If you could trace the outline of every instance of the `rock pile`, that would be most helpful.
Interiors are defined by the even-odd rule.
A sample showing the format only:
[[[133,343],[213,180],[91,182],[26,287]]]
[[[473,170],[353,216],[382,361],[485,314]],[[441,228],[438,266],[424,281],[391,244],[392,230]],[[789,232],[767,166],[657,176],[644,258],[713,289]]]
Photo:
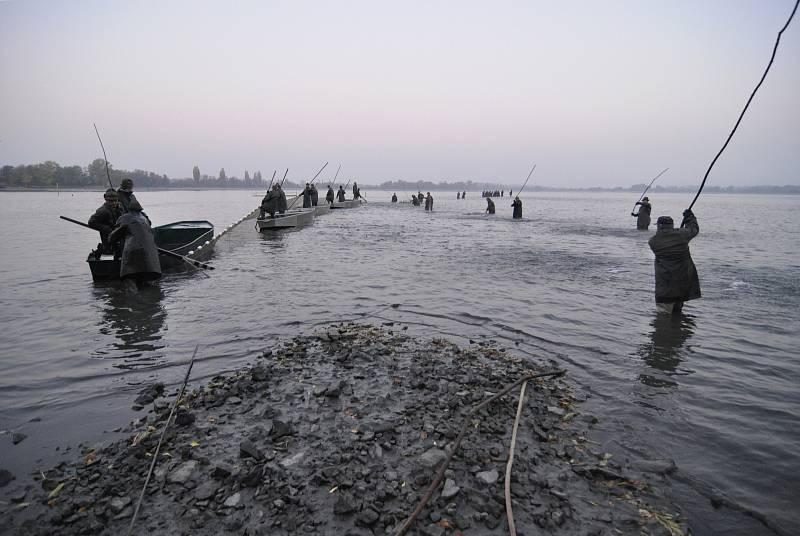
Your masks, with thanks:
[[[345,324],[308,336],[300,336],[265,351],[250,367],[235,374],[217,377],[187,395],[168,430],[136,523],[136,534],[249,535],[313,534],[360,535],[394,534],[415,508],[456,437],[468,410],[529,372],[544,371],[491,344],[475,344],[463,349],[445,340],[420,341],[386,327]],[[679,534],[685,527],[658,496],[656,482],[675,466],[655,462],[637,470],[619,465],[602,452],[594,450],[586,437],[596,418],[581,414],[566,378],[529,382],[516,448],[511,490],[517,534]],[[132,424],[130,440],[83,452],[83,458],[70,466],[44,472],[41,489],[31,490],[6,515],[15,529],[28,535],[126,534],[170,406],[162,396],[164,386],[155,386],[136,400],[151,409],[148,417]],[[511,433],[519,392],[513,391],[472,416],[467,434],[445,473],[445,479],[410,532],[427,535],[508,534],[503,487]]]

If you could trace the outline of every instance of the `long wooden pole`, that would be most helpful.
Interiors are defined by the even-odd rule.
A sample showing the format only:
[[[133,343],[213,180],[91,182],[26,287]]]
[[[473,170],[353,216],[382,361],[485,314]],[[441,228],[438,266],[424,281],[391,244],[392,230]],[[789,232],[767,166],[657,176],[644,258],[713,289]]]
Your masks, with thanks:
[[[527,184],[531,176],[536,167],[536,164],[534,164],[525,182],[518,192],[517,197],[522,192]]]
[[[114,187],[110,177],[109,167],[107,158],[103,143],[98,130],[95,123],[93,123],[94,128],[101,146],[104,156],[105,167],[106,169],[108,181],[111,189],[114,189]]]
[[[632,214],[633,215],[638,215],[638,212],[636,213],[633,212],[636,208],[636,205],[643,199],[645,194],[656,180],[667,171],[668,171],[669,168],[665,168],[665,169],[653,178],[644,190],[635,204],[632,210]]]

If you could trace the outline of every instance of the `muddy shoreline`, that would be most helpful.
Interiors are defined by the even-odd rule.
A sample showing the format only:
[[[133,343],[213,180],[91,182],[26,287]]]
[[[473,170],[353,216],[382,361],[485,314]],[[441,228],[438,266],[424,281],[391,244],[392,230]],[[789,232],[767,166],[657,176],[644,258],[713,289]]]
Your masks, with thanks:
[[[251,366],[188,391],[170,424],[135,523],[134,534],[342,534],[363,535],[394,534],[414,510],[455,441],[469,410],[526,374],[554,370],[555,363],[526,363],[496,344],[480,342],[462,348],[444,339],[422,340],[407,336],[401,327],[388,322],[382,326],[343,324],[293,338],[265,351]],[[567,376],[529,381],[517,436],[510,487],[517,534],[688,534],[686,522],[660,491],[676,465],[669,460],[618,461],[587,439],[597,419],[580,411],[584,395],[574,390]],[[142,406],[143,417],[126,427],[127,439],[85,450],[73,462],[7,483],[3,534],[126,534],[175,394],[156,385],[144,390],[135,403]],[[467,431],[435,492],[408,534],[509,534],[503,484],[519,390],[515,389],[470,417]]]

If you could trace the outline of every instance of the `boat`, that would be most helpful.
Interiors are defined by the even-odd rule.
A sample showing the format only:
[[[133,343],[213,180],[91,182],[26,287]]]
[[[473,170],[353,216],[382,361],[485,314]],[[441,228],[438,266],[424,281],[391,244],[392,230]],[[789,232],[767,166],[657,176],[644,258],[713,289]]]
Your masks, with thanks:
[[[259,231],[292,228],[299,227],[313,223],[315,215],[315,209],[310,208],[304,209],[294,209],[281,214],[276,213],[274,217],[268,217],[261,219],[257,219],[256,224]]]
[[[354,200],[336,201],[331,204],[331,209],[343,209],[356,208],[360,206],[360,200],[356,199]]]
[[[196,261],[207,261],[213,252],[214,240],[214,227],[211,222],[204,220],[195,221],[178,221],[153,228],[155,243],[159,248]],[[101,255],[99,259],[92,252],[87,259],[94,281],[103,281],[119,279],[120,269],[120,260],[111,255]],[[159,260],[163,272],[176,271],[187,269],[187,263],[178,258],[159,252]]]
[[[315,217],[319,217],[321,215],[327,214],[330,212],[331,208],[330,204],[326,203],[319,204],[315,206],[314,207],[315,213]]]

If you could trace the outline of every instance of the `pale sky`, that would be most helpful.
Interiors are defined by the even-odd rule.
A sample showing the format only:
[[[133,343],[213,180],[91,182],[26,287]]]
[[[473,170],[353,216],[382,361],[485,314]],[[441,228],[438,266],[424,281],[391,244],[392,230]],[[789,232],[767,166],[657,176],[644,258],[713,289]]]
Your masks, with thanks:
[[[766,66],[777,34],[793,7],[794,0],[416,1],[216,1],[126,0],[52,1],[0,1],[0,165],[53,161],[84,166],[102,155],[91,123],[97,122],[113,166],[166,173],[173,178],[190,177],[193,165],[212,176],[223,166],[229,176],[289,167],[292,178],[311,177],[324,162],[366,185],[398,179],[522,183],[533,163],[538,163],[534,183],[549,186],[626,186],[647,181],[665,167],[671,167],[659,185],[698,185]],[[774,65],[732,142],[710,176],[708,185],[800,184],[800,13],[784,34]]]

